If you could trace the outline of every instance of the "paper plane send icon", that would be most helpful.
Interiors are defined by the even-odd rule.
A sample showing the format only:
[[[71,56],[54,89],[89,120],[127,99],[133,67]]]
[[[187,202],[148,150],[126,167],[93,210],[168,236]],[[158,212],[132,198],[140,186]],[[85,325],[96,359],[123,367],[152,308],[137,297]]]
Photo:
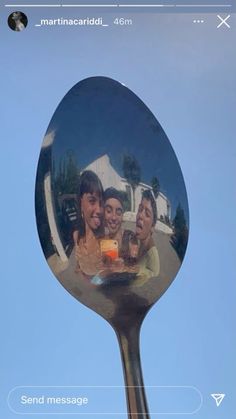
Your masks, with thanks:
[[[215,401],[216,402],[216,406],[219,407],[225,396],[225,394],[211,394],[211,395]]]

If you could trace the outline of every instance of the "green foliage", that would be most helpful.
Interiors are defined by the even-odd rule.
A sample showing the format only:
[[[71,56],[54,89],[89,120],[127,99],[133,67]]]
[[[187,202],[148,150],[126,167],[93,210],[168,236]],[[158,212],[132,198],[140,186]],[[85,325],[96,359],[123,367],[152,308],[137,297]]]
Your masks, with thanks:
[[[119,191],[121,195],[123,203],[124,212],[129,211],[130,211],[131,205],[130,197],[129,197],[127,192],[123,191]]]
[[[155,176],[153,176],[151,182],[151,184],[154,196],[156,198],[158,197],[160,190],[160,183],[157,177]]]
[[[130,184],[132,188],[136,188],[136,187],[139,183],[141,179],[141,170],[140,166],[138,162],[134,156],[126,155],[124,155],[123,162],[123,169],[124,175],[127,180]]]
[[[55,187],[56,197],[64,194],[74,194],[78,193],[79,177],[79,172],[75,156],[72,151],[68,151],[65,157],[60,161],[58,170],[55,176]]]
[[[133,195],[133,206],[132,210],[135,211],[135,190],[141,180],[141,168],[138,162],[134,156],[128,155],[124,155],[123,160],[123,169],[124,177],[126,178],[132,189]]]
[[[183,208],[182,208],[180,203],[179,202],[176,212],[175,216],[173,220],[174,233],[172,237],[172,244],[176,251],[181,261],[182,260],[183,260],[185,253],[187,245],[188,237],[188,228]]]

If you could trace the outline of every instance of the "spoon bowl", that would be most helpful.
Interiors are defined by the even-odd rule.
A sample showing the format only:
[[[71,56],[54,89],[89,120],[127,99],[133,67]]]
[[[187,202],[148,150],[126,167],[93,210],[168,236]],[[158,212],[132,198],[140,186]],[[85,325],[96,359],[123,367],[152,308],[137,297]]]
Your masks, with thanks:
[[[129,418],[149,418],[142,376],[139,351],[139,335],[142,322],[148,311],[159,299],[171,284],[180,268],[185,254],[188,238],[188,202],[182,173],[174,151],[162,127],[148,108],[135,94],[121,83],[106,77],[92,77],[79,82],[66,94],[56,110],[47,129],[40,154],[37,173],[35,199],[37,227],[44,255],[51,269],[64,288],[78,300],[107,320],[115,330],[120,345],[126,388]]]

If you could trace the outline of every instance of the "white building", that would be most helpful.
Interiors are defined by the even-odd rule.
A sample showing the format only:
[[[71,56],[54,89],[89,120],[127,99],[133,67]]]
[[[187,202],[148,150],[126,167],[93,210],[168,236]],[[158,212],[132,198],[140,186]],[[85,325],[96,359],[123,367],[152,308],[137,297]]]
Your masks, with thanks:
[[[105,154],[87,166],[84,170],[91,170],[97,174],[101,181],[103,186],[104,190],[109,187],[113,187],[118,190],[125,191],[131,199],[131,207],[133,207],[132,203],[133,195],[131,189],[131,187],[125,178],[121,177],[115,170],[112,166],[110,162],[109,156]],[[168,234],[172,234],[172,228],[164,222],[166,218],[170,220],[171,218],[171,210],[170,203],[167,198],[163,193],[159,192],[158,196],[156,200],[158,219],[156,226],[157,229],[162,231]],[[135,221],[138,208],[140,201],[141,203],[142,192],[147,189],[152,190],[151,186],[144,183],[140,182],[135,191],[135,207],[134,212],[129,211],[125,212],[124,217],[124,221]]]

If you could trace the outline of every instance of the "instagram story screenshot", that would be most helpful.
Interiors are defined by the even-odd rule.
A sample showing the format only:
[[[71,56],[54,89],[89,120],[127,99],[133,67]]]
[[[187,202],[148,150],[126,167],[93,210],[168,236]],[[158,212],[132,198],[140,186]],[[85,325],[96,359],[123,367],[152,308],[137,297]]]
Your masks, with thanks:
[[[17,1],[0,3],[1,86],[0,104],[1,124],[1,296],[1,370],[0,415],[3,419],[28,418],[134,419],[234,419],[236,415],[236,327],[236,244],[236,147],[235,126],[236,102],[236,2],[232,0],[161,0],[116,2],[112,0],[53,0]]]

